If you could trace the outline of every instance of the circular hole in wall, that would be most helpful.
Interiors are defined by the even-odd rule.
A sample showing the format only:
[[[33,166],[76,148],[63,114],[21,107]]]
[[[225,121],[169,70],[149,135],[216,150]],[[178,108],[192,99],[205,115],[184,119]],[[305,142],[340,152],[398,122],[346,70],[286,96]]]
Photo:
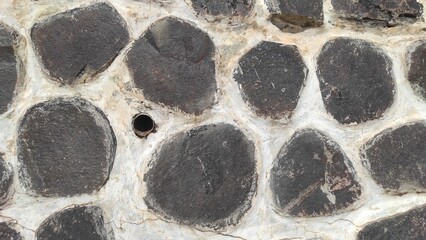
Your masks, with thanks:
[[[133,129],[134,131],[137,136],[141,138],[148,136],[155,128],[155,123],[151,116],[150,116],[147,114],[143,113],[139,113],[133,117],[133,123],[132,121]]]

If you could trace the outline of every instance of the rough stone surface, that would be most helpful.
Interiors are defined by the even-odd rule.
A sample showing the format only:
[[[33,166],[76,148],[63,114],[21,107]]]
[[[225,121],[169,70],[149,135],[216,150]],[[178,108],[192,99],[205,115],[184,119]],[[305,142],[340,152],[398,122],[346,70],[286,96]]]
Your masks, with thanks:
[[[361,192],[361,188],[358,182],[354,178],[352,166],[349,160],[337,144],[327,138],[327,137],[313,129],[304,129],[295,133],[289,141],[280,151],[273,165],[271,172],[270,186],[274,196],[275,203],[278,209],[287,215],[303,217],[310,216],[321,216],[333,214],[348,207],[356,201],[360,196]]]
[[[108,230],[105,225],[102,209],[96,206],[75,206],[75,207],[55,213],[47,218],[36,231],[36,236],[38,240],[73,240],[77,239],[98,240],[113,240],[114,236],[113,232]]]
[[[182,20],[171,17],[167,17],[157,21],[135,42],[128,54],[127,64],[133,75],[134,83],[137,88],[142,89],[144,95],[148,100],[174,108],[178,108],[184,112],[198,115],[208,108],[212,106],[214,102],[216,89],[214,54],[214,45],[209,36],[201,30]]]
[[[382,50],[370,43],[363,40],[346,38],[337,38],[326,43],[323,47],[317,61],[317,72],[320,82],[321,94],[327,111],[338,121],[344,124],[359,123],[379,118],[383,115],[386,109],[393,103],[394,95],[394,82],[392,74],[392,63],[388,56],[383,53]]]
[[[415,0],[343,0],[331,0],[333,7],[339,14],[343,18],[363,22],[388,26],[393,26],[396,24],[403,22],[413,23],[422,17],[423,5]]]
[[[83,81],[108,67],[118,54],[123,47],[129,42],[129,34],[124,20],[112,6],[106,3],[98,3],[86,7],[78,8],[52,16],[34,25],[31,30],[31,38],[34,44],[36,52],[45,68],[52,78],[64,84],[71,84]]]
[[[400,239],[409,240],[422,240],[426,239],[426,206],[423,206],[404,213],[377,221],[369,224],[360,231],[357,238],[359,240],[402,240]]]
[[[17,82],[18,77],[17,66],[17,62],[16,58],[15,47],[17,38],[17,34],[13,30],[6,26],[0,23],[0,82],[1,86],[0,93],[0,114],[6,112],[10,103],[11,103],[14,96],[15,89]]]
[[[27,111],[20,124],[17,143],[18,151],[18,160],[21,166],[20,173],[20,179],[24,186],[43,196],[70,196],[85,193],[90,193],[101,188],[107,180],[114,161],[116,146],[115,136],[108,120],[101,110],[95,107],[87,101],[79,98],[59,98],[40,103],[32,107]]]
[[[271,22],[279,28],[286,31],[293,32],[299,32],[304,30],[304,29],[321,26],[323,23],[323,0],[264,0],[271,14]]]
[[[23,239],[19,233],[14,229],[10,227],[7,223],[3,222],[1,223],[0,224],[0,239],[3,240],[21,240]]]
[[[216,16],[220,15],[227,16],[244,16],[249,14],[253,8],[254,0],[222,0],[218,1],[204,0],[191,0],[192,6],[198,14],[206,14]]]
[[[6,200],[7,202],[10,196],[11,186],[13,182],[13,172],[12,168],[10,164],[6,163],[2,157],[0,155],[0,209],[2,208],[1,206],[5,204]]]
[[[422,40],[415,43],[414,49],[410,49],[407,57],[408,67],[408,80],[415,91],[426,100],[426,61],[423,60],[426,59],[426,41]]]
[[[367,142],[361,149],[361,154],[363,159],[368,161],[373,179],[380,185],[387,190],[401,192],[413,191],[422,192],[426,191],[426,160],[426,150],[425,146],[426,138],[426,122],[422,121],[408,124],[395,128],[388,129],[380,133]]]
[[[243,98],[259,115],[268,116],[275,118],[284,117],[289,117],[296,106],[299,98],[299,94],[307,74],[307,69],[299,52],[296,46],[292,45],[284,45],[272,42],[261,42],[242,57],[235,68],[234,77],[241,89]]]
[[[245,212],[249,209],[256,185],[256,177],[255,148],[252,142],[248,140],[242,132],[232,125],[226,124],[203,125],[184,133],[180,133],[164,144],[145,176],[148,192],[145,200],[149,208],[185,224],[198,225],[216,228],[224,227],[229,224],[236,224]]]

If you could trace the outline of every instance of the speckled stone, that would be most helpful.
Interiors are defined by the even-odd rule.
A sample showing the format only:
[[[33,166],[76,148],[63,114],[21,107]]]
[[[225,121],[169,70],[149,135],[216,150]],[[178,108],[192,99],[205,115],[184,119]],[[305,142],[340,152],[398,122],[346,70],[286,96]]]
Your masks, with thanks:
[[[245,16],[249,14],[253,7],[254,0],[222,0],[218,1],[204,0],[191,0],[192,6],[198,14],[206,14],[216,16],[220,15],[225,16]]]
[[[421,96],[426,100],[426,61],[423,60],[426,59],[426,41],[422,40],[421,41],[415,42],[413,46],[409,50],[407,58],[408,68],[408,75],[407,77],[413,89]]]
[[[2,208],[2,204],[3,206],[9,199],[11,191],[11,187],[13,182],[13,171],[11,165],[4,161],[3,157],[0,156],[0,209]]]
[[[14,229],[10,227],[8,223],[3,222],[1,223],[0,224],[0,239],[3,240],[23,240],[23,239],[19,232],[18,232]]]

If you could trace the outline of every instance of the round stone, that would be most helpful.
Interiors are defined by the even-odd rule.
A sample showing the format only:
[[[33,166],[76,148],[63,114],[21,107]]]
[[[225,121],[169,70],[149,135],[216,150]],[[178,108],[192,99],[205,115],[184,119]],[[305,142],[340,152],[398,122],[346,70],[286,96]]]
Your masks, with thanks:
[[[273,194],[276,207],[282,212],[287,215],[302,217],[323,216],[330,215],[341,212],[358,200],[361,193],[361,189],[360,184],[355,180],[353,168],[349,160],[337,144],[330,140],[324,134],[312,129],[304,129],[295,133],[289,141],[280,151],[273,164],[271,172],[270,187]]]
[[[426,63],[424,60],[426,57],[426,41],[418,41],[413,48],[409,51],[407,60],[408,64],[408,80],[415,91],[426,100]]]
[[[75,207],[57,212],[48,217],[40,226],[36,231],[36,238],[42,240],[71,240],[75,239],[100,240],[114,240],[114,234],[112,229],[107,229],[103,217],[103,212],[98,206],[75,206]]]
[[[236,224],[245,212],[250,208],[251,200],[256,188],[256,177],[255,148],[253,143],[238,129],[233,125],[219,123],[221,124],[204,125],[178,134],[164,144],[157,154],[144,178],[146,182],[148,191],[145,201],[149,208],[160,214],[184,224],[197,225],[213,228],[221,228],[231,224]]]
[[[103,2],[91,5],[87,7],[77,8],[49,17],[42,21],[35,24],[31,30],[31,38],[34,44],[37,53],[44,67],[53,78],[63,84],[70,84],[82,82],[107,68],[119,53],[129,42],[129,34],[124,20],[114,8],[108,3]]]
[[[11,188],[13,181],[13,171],[11,166],[3,160],[3,159],[0,155],[0,210],[2,205],[3,205],[8,201],[10,196]]]
[[[1,223],[0,224],[0,239],[5,240],[21,240],[23,239],[19,232],[18,232],[14,229],[10,227],[7,223],[3,222]]]
[[[227,16],[245,16],[249,14],[253,7],[254,0],[222,0],[218,1],[202,0],[192,0],[192,6],[198,14],[206,14],[216,16],[220,15]]]
[[[289,117],[296,106],[299,99],[299,95],[307,75],[307,69],[301,56],[296,46],[290,45],[284,45],[272,42],[261,42],[253,48],[240,59],[234,71],[234,77],[241,89],[241,93],[243,98],[251,108],[253,108],[258,115],[267,116],[274,118]]]
[[[206,109],[210,107],[214,104],[216,90],[214,52],[215,47],[209,36],[205,33],[192,25],[179,19],[171,17],[167,17],[157,21],[138,39],[129,51],[127,57],[127,64],[133,76],[134,83],[136,87],[142,90],[145,98],[156,103],[162,104],[172,108],[177,108],[187,113],[199,115]]]
[[[386,109],[393,103],[394,95],[394,83],[392,75],[392,63],[388,56],[386,56],[382,50],[370,43],[363,40],[344,38],[338,38],[325,43],[317,60],[317,72],[320,82],[321,93],[327,111],[338,121],[343,124],[358,123],[364,122],[382,117]]]
[[[116,148],[116,139],[108,120],[103,112],[84,99],[76,98],[59,98],[45,102],[40,103],[28,109],[20,124],[17,143],[18,151],[18,160],[21,166],[20,173],[20,180],[25,187],[43,196],[69,196],[86,193],[90,193],[101,188],[106,183],[113,164]]]
[[[426,191],[426,159],[426,150],[425,146],[426,138],[426,121],[420,121],[411,123],[394,128],[387,129],[375,136],[361,147],[361,158],[368,163],[370,171],[375,182],[380,185],[388,191],[401,193],[408,192],[422,192]]]

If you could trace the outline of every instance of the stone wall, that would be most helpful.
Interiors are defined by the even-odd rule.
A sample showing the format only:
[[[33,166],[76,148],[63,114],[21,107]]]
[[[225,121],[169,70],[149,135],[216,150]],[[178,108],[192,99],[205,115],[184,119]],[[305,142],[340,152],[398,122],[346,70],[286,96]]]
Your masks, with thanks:
[[[108,1],[64,0],[2,0],[0,4],[0,127],[0,239],[330,239],[426,239],[426,39],[423,0],[229,0],[219,1],[197,0],[112,0]]]

